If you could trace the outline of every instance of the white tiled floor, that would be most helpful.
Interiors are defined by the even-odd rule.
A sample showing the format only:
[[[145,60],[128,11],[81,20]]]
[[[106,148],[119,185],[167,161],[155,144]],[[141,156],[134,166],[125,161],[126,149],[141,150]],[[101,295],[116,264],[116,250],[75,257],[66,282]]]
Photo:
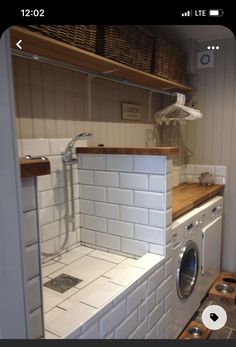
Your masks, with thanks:
[[[86,247],[80,246],[76,248],[55,258],[55,260],[59,262],[67,265],[71,263],[76,260],[77,260],[85,255],[89,254],[90,252],[94,251],[93,249]]]
[[[133,282],[143,274],[155,261],[156,255],[148,254],[138,260],[133,260],[122,256],[99,250],[95,250],[87,247],[80,246],[42,265],[43,279],[43,283],[47,282],[50,278],[54,278],[63,273],[71,275],[83,280],[75,286],[64,293],[60,293],[44,286],[43,289],[43,298],[45,321],[45,338],[65,338],[74,331],[79,332],[81,325],[85,322],[123,291]]]
[[[44,287],[43,290],[43,301],[44,313],[46,313],[53,308],[65,300],[69,297],[73,295],[79,291],[76,287],[70,288],[70,289],[63,293],[58,292],[50,289],[51,288]]]
[[[101,276],[109,270],[116,266],[116,263],[106,261],[86,255],[68,265],[65,266],[59,270],[49,275],[48,275],[51,279],[63,273],[70,275],[77,278],[83,280],[75,286],[80,289],[81,289],[88,285],[88,284],[96,279]]]

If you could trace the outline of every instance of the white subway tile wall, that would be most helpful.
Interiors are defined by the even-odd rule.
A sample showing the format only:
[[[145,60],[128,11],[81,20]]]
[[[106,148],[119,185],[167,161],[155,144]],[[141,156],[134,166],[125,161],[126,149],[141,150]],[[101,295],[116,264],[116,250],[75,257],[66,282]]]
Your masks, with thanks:
[[[138,314],[137,309],[129,315],[115,330],[115,338],[118,339],[125,339],[129,337],[129,336],[137,326],[138,324]]]
[[[168,176],[165,177],[164,175],[150,175],[149,178],[149,189],[150,191],[159,192],[165,192],[165,178],[166,180]]]
[[[81,198],[91,200],[101,201],[105,201],[106,197],[106,192],[105,188],[99,186],[85,185],[80,184],[80,188],[79,193]]]
[[[141,256],[147,253],[148,251],[148,243],[146,242],[135,240],[136,239],[121,238],[121,251],[126,253],[127,254]]]
[[[106,169],[108,170],[121,172],[124,171],[133,172],[133,156],[125,155],[107,155],[106,158]]]
[[[149,209],[149,225],[158,227],[163,228],[165,228],[169,226],[172,222],[172,211],[173,210],[169,209],[166,211],[161,211]]]
[[[120,250],[120,237],[109,234],[102,233],[100,232],[96,232],[96,244],[99,246],[101,246],[111,250]]]
[[[95,244],[95,231],[90,230],[88,229],[80,228],[80,237],[84,244],[90,244],[88,245]]]
[[[119,177],[118,173],[114,172],[100,171],[94,171],[94,184],[97,185],[112,187],[118,187],[119,185]],[[85,183],[83,182],[79,181],[81,182],[79,183]]]
[[[148,156],[143,155],[141,156],[135,155],[134,158],[134,172],[152,173],[156,174],[165,175],[166,171],[166,157],[162,156],[152,156],[148,155]]]
[[[133,205],[133,190],[114,188],[108,188],[107,191],[107,201],[111,202],[112,203],[127,205]]]
[[[115,219],[119,219],[119,206],[114,204],[107,203],[95,202],[95,215],[98,216]]]
[[[121,171],[120,176],[120,187],[123,188],[135,189],[144,190],[148,190],[148,176],[145,174],[127,173],[122,173]],[[157,177],[161,177],[163,176],[159,176]],[[150,186],[150,182],[149,180],[149,184]]]
[[[29,334],[30,338],[41,338],[43,335],[43,314],[41,296],[42,295],[41,290],[42,286],[41,279],[40,252],[39,224],[38,222],[36,196],[36,182],[35,178],[22,178],[21,181],[22,203],[23,208],[22,219],[23,234],[24,246],[23,251],[25,255],[26,263],[26,291],[27,295],[26,298],[28,306],[29,320]]]
[[[107,335],[112,332],[117,325],[123,321],[126,316],[126,300],[123,300],[122,302],[117,305],[100,320],[100,332],[102,336],[102,338],[106,338]]]
[[[107,219],[98,217],[87,215],[82,214],[81,217],[81,224],[80,222],[81,227],[98,231],[106,232],[107,230]]]
[[[158,193],[149,192],[135,191],[134,194],[134,206],[147,208],[151,208],[159,210],[164,210],[164,194]]]
[[[81,236],[81,242],[86,243],[84,236],[89,243],[113,251],[120,251],[131,256],[141,256],[148,252],[158,253],[162,255],[165,254],[165,231],[172,221],[171,202],[172,176],[170,172],[172,166],[171,161],[164,156],[114,155],[99,155],[83,154],[78,156],[79,162],[79,176],[82,171],[82,176],[79,180],[81,224],[82,229]],[[104,219],[102,227],[100,218],[96,221],[97,217]],[[88,235],[86,235],[85,229],[88,229]],[[88,215],[94,216],[90,219]],[[107,222],[105,226],[105,219]]]
[[[163,246],[161,245],[150,243],[148,245],[148,251],[151,253],[159,254],[161,255],[165,255],[165,250],[166,248],[163,244]]]
[[[85,155],[81,154],[79,157],[79,167],[82,169],[90,169],[94,170],[95,169],[100,170],[104,170],[106,165],[105,162],[105,155],[95,155],[91,154]]]
[[[134,233],[135,239],[140,240],[142,240],[148,242],[156,243],[162,245],[164,242],[164,230],[159,228],[153,227],[148,226],[144,225],[135,224]]]
[[[79,202],[80,210],[81,214],[89,214],[94,215],[95,211],[94,206],[94,202],[89,200],[85,200],[81,198],[80,200],[79,198]]]
[[[136,222],[142,224],[148,224],[148,211],[147,209],[134,207],[120,206],[120,218],[121,220],[135,223]]]
[[[133,223],[131,223],[115,220],[109,219],[108,222],[108,233],[114,234],[120,236],[128,237],[129,238],[133,238]]]
[[[189,164],[185,166],[185,182],[190,183],[199,183],[199,179],[200,173],[208,171],[211,174],[215,177],[215,183],[218,184],[226,184],[226,180],[227,168],[226,166],[203,165],[193,164]]]
[[[91,170],[85,170],[82,169],[78,170],[78,182],[82,184],[93,184],[93,171]]]

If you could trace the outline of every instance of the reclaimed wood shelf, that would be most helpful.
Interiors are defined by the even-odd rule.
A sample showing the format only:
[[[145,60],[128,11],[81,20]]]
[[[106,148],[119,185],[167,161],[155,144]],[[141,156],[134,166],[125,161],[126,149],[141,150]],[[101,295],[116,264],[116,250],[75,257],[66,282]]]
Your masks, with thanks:
[[[133,147],[82,147],[77,147],[76,149],[76,153],[79,154],[105,154],[136,155],[161,155],[165,156],[177,154],[179,151],[179,147]]]
[[[23,178],[29,177],[40,176],[50,174],[50,164],[49,160],[33,159],[28,160],[26,159],[21,159],[19,160],[21,176]]]
[[[224,185],[220,184],[216,184],[209,186],[204,186],[197,183],[189,184],[184,183],[174,188],[172,194],[172,218],[173,220],[187,212],[210,198],[224,191]]]
[[[16,49],[16,43],[20,40],[22,40],[21,45],[23,49],[18,51],[31,53],[37,56],[45,57],[51,59],[61,62],[73,65],[77,67],[91,72],[105,74],[108,76],[120,79],[151,88],[159,89],[169,91],[175,91],[187,93],[192,91],[191,87],[157,76],[136,69],[98,55],[73,46],[28,30],[14,25],[11,29],[11,47]]]

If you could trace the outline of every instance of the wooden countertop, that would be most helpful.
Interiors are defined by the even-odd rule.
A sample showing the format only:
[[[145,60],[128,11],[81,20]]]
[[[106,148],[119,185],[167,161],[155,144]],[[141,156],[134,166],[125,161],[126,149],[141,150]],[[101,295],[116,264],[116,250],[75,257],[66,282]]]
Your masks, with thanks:
[[[33,159],[29,159],[29,160],[21,158],[20,158],[19,162],[20,164],[21,176],[22,178],[29,177],[45,175],[50,174],[50,164],[49,160]]]
[[[215,195],[216,195],[224,190],[224,185],[216,184],[209,186],[203,186],[197,183],[189,184],[184,183],[177,187],[173,188],[172,197],[172,216],[173,220],[197,206]]]
[[[165,156],[177,154],[179,151],[179,147],[139,147],[141,148],[133,147],[135,148],[129,147],[120,148],[118,147],[77,147],[76,149],[76,153],[85,154],[110,154],[131,155],[161,155]]]

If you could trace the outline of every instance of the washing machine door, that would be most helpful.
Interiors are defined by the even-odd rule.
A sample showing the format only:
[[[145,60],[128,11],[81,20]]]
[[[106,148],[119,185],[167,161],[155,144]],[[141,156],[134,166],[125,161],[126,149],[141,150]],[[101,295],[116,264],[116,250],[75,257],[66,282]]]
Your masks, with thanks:
[[[179,255],[179,259],[177,267],[176,279],[177,293],[181,299],[185,299],[189,297],[193,291],[196,283],[198,274],[199,266],[199,252],[197,244],[193,240],[189,240],[181,250]]]

